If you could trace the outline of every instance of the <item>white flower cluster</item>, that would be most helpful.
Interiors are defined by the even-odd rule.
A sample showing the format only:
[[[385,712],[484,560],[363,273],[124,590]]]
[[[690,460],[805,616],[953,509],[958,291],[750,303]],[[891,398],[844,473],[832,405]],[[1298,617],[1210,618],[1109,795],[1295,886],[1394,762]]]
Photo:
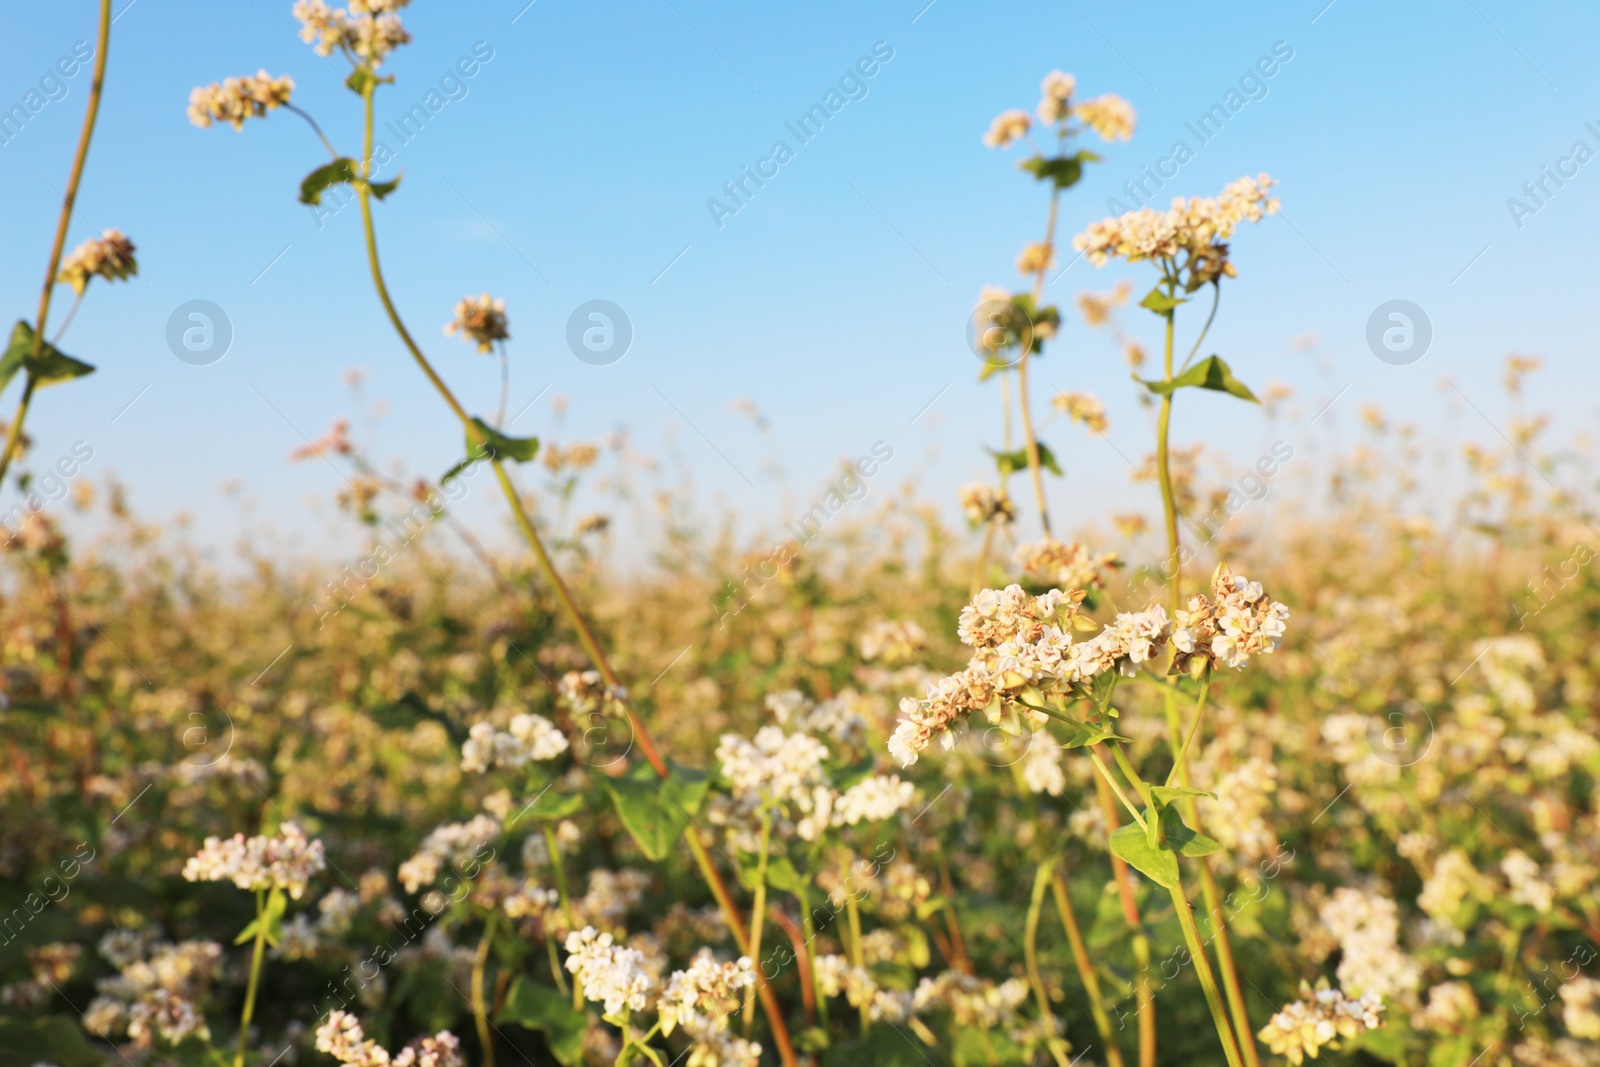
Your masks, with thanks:
[[[1224,847],[1225,853],[1234,863],[1251,864],[1278,853],[1278,836],[1266,817],[1272,810],[1272,795],[1277,789],[1277,769],[1271,761],[1253,755],[1216,781],[1211,790],[1217,797],[1201,801],[1208,830]]]
[[[492,352],[495,343],[509,339],[508,324],[504,300],[493,298],[486,292],[477,297],[464,297],[454,306],[454,319],[443,328],[447,336],[460,335],[463,340],[474,342],[481,353]]]
[[[309,878],[323,870],[326,864],[322,842],[307,839],[296,823],[285,822],[277,836],[256,835],[247,839],[241,832],[226,840],[213,836],[207,838],[201,850],[187,861],[181,874],[188,881],[230,881],[244,890],[284,889],[296,900],[303,895]]]
[[[1337,975],[1341,986],[1358,994],[1391,998],[1401,994],[1414,994],[1420,983],[1420,965],[1398,948],[1399,923],[1397,907],[1391,898],[1341,886],[1320,907],[1317,918],[1338,943],[1341,953]]]
[[[915,786],[893,775],[874,775],[856,784],[842,794],[833,805],[833,824],[854,826],[862,822],[877,822],[888,818],[907,808],[912,804],[915,794]]]
[[[331,1010],[316,1031],[316,1049],[351,1067],[462,1067],[465,1061],[461,1054],[459,1039],[448,1030],[414,1041],[393,1056],[374,1040],[366,1038],[359,1020],[349,1012]]]
[[[83,1017],[88,1032],[109,1038],[125,1031],[130,1040],[141,1047],[149,1047],[157,1035],[174,1047],[189,1037],[209,1038],[208,1026],[195,1004],[217,971],[223,948],[213,941],[188,941],[172,944],[158,940],[156,930],[137,931],[113,931],[101,940],[100,952],[119,969],[118,975],[97,981],[97,994]]]
[[[998,984],[991,980],[947,970],[936,978],[923,978],[914,994],[913,1009],[918,1012],[939,1009],[948,1010],[957,1025],[985,1030],[1009,1028],[1017,1022],[1018,1013],[1027,1000],[1029,991],[1026,981],[1014,978]]]
[[[1016,520],[1016,508],[1004,491],[986,483],[974,482],[964,486],[959,490],[960,504],[968,520],[976,525],[982,525],[995,521],[1006,527]]]
[[[1041,99],[1036,110],[1040,120],[1047,124],[1053,124],[1065,119],[1069,113],[1068,103],[1076,90],[1076,80],[1074,76],[1061,71],[1055,70],[1046,75],[1041,84]]]
[[[1576,1038],[1591,1040],[1600,1039],[1600,981],[1579,975],[1564,983],[1559,991],[1563,1006],[1563,1021],[1569,1033]]]
[[[1177,612],[1172,640],[1179,653],[1174,660],[1173,673],[1189,670],[1197,674],[1208,668],[1242,668],[1254,655],[1269,654],[1278,648],[1286,631],[1289,612],[1287,606],[1269,599],[1260,584],[1236,575],[1225,565],[1219,565],[1212,578],[1212,600],[1200,593],[1191,597],[1186,608]]]
[[[830,999],[843,994],[852,1008],[866,1008],[871,1021],[884,1020],[897,1024],[905,1021],[913,1012],[913,994],[880,988],[866,969],[856,967],[844,957],[837,955],[823,955],[814,962],[814,972],[819,994]]]
[[[1022,766],[1024,782],[1032,793],[1059,796],[1064,792],[1067,782],[1063,765],[1064,750],[1045,732],[1041,731],[1031,735]]]
[[[492,767],[519,768],[532,761],[542,762],[554,759],[569,749],[567,737],[549,720],[537,714],[519,713],[510,719],[509,732],[497,730],[492,723],[482,722],[473,725],[462,748],[461,768],[468,773],[483,773]]]
[[[1104,402],[1089,392],[1059,392],[1052,400],[1052,406],[1067,415],[1070,420],[1082,423],[1092,434],[1103,435],[1108,431],[1109,425]]]
[[[625,1010],[641,1011],[647,1008],[653,982],[643,966],[645,956],[639,950],[618,945],[610,933],[599,933],[592,926],[568,935],[564,945],[569,957],[564,966],[574,975],[587,1000],[603,1003],[606,1016],[618,1016]]]
[[[422,886],[432,884],[446,865],[463,866],[473,863],[482,864],[492,855],[492,846],[501,831],[500,820],[483,813],[464,823],[443,824],[430,832],[417,852],[398,867],[398,877],[409,893],[416,893]]]
[[[1162,212],[1148,206],[1091,223],[1084,232],[1074,237],[1072,245],[1098,267],[1114,256],[1135,263],[1145,260],[1159,260],[1177,263],[1180,257],[1187,257],[1179,269],[1194,266],[1196,279],[1207,282],[1223,275],[1234,276],[1232,265],[1227,262],[1227,242],[1237,227],[1245,221],[1256,222],[1278,211],[1278,200],[1267,196],[1266,190],[1276,183],[1264,173],[1253,179],[1245,176],[1229,184],[1218,197],[1175,198],[1170,208]]]
[[[1322,988],[1312,989],[1302,981],[1301,997],[1276,1013],[1258,1035],[1274,1054],[1284,1056],[1298,1066],[1306,1056],[1317,1058],[1321,1048],[1332,1045],[1340,1038],[1352,1038],[1383,1024],[1379,1014],[1385,1009],[1381,997],[1369,991],[1356,999],[1339,989]]]
[[[236,130],[241,130],[247,117],[263,117],[271,110],[289,103],[294,86],[293,80],[286,76],[274,78],[263,69],[253,76],[227,78],[223,82],[194,88],[191,92],[187,114],[193,125],[204,128],[223,121],[231,123]]]
[[[1509,898],[1514,902],[1530,907],[1539,912],[1551,912],[1555,902],[1555,887],[1543,873],[1538,864],[1518,849],[1506,855],[1501,862],[1501,869],[1510,884]]]
[[[1013,557],[1030,580],[1064,589],[1095,589],[1103,587],[1105,571],[1122,566],[1116,553],[1094,554],[1081,544],[1065,543],[1047,537],[1039,541],[1018,545]]]
[[[767,695],[765,702],[766,708],[784,727],[816,736],[826,736],[842,744],[857,744],[866,736],[867,720],[857,709],[861,702],[861,697],[852,690],[845,690],[833,699],[815,702],[795,689]],[[904,632],[907,638],[919,640],[924,636],[919,628],[909,628]]]
[[[1002,113],[994,119],[981,141],[990,148],[1001,148],[1006,147],[1025,136],[1031,127],[1031,120],[1029,115],[1021,109],[1012,109]]]
[[[1025,687],[1034,686],[1044,691],[1085,684],[1115,669],[1128,677],[1163,653],[1172,625],[1160,606],[1133,613],[1120,613],[1090,639],[1075,644],[1069,630],[1094,626],[1079,612],[1084,590],[1065,593],[1056,588],[1034,598],[1016,584],[1001,590],[984,590],[960,613],[957,636],[976,650],[964,671],[932,682],[924,699],[905,698],[900,703],[901,720],[889,742],[889,751],[905,765],[915,763],[918,753],[937,740],[949,751],[971,712],[983,710],[997,720]]]
[[[302,23],[300,37],[320,55],[327,56],[337,49],[347,51],[353,60],[366,60],[375,68],[398,46],[409,42],[410,36],[403,26],[397,13],[410,0],[350,0],[348,8],[330,8],[324,0],[297,0],[292,9],[293,16]]]
[[[557,682],[557,699],[567,708],[575,718],[585,718],[597,714],[621,714],[628,695],[624,687],[614,687],[606,685],[600,672],[596,670],[566,672]]]
[[[119,229],[105,229],[101,236],[84,241],[64,258],[56,280],[71,285],[75,293],[81,295],[92,277],[98,276],[110,281],[120,280],[136,274],[135,246]]]
[[[706,1035],[727,1029],[727,1016],[738,1006],[741,991],[755,987],[756,981],[754,965],[750,958],[741,956],[736,962],[717,962],[709,949],[701,949],[688,969],[674,972],[663,989],[658,1009],[663,1034],[669,1035],[680,1026],[693,1036]]]
[[[1116,94],[1107,93],[1096,98],[1086,99],[1072,106],[1071,113],[1106,142],[1129,141],[1133,135],[1136,123],[1135,111],[1129,102]]]

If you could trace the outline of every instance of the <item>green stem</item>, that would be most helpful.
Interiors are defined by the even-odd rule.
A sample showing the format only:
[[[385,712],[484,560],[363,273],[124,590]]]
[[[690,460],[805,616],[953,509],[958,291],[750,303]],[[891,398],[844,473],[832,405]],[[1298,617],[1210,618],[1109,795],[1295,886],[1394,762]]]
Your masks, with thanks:
[[[1039,1006],[1040,1016],[1053,1039],[1056,1032],[1054,1016],[1038,964],[1037,941],[1038,930],[1044,897],[1052,876],[1054,861],[1052,856],[1037,868],[1025,924],[1025,961],[1030,983]],[[1047,1038],[1047,1044],[1059,1067],[1070,1067],[1059,1042]]]
[[[267,934],[266,909],[266,890],[256,890],[257,911],[256,928],[250,974],[248,979],[246,997],[241,1016],[237,1049],[233,1067],[243,1067],[247,1045],[249,1028],[252,1018],[259,985]]]
[[[760,959],[767,898],[767,877],[771,838],[772,814],[770,809],[763,811],[760,835],[760,854],[750,924],[751,959]],[[747,1033],[753,1018],[755,990],[753,986],[746,990],[743,1012],[743,1022]]]
[[[482,434],[416,344],[398,314],[385,284],[378,253],[368,183],[373,143],[373,81],[364,88],[364,151],[360,166],[363,180],[357,185],[370,272],[380,301],[395,331],[424,374],[461,421],[470,441]],[[518,525],[587,653],[607,684],[620,688],[620,682],[556,569],[506,472],[497,459],[492,465]],[[744,926],[725,883],[695,832],[686,835],[697,863],[737,942],[745,946]],[[780,1005],[758,969],[757,983],[772,1037],[784,1067],[799,1067]],[[630,727],[643,755],[660,778],[670,777],[670,770],[654,746],[653,740],[630,705],[625,711]]]
[[[1188,900],[1180,885],[1169,889],[1186,943],[1228,1064],[1232,1067],[1243,1067],[1242,1059],[1207,956],[1196,927]]]
[[[859,970],[865,971],[864,951],[859,906],[854,893],[850,891],[851,879],[850,863],[846,852],[843,858],[843,887],[846,897],[846,904],[850,937],[850,947],[852,963]],[[859,1008],[861,1032],[864,1036],[870,1028],[871,1022],[868,1003],[863,1002]]]
[[[1148,832],[1149,828],[1139,810],[1129,799],[1119,783],[1114,778],[1094,747],[1089,747],[1088,751],[1093,764],[1103,779],[1111,789],[1140,828]]]
[[[1028,389],[1028,365],[1035,342],[1030,335],[1028,349],[1023,352],[1017,364],[1019,409],[1030,473],[1039,509],[1042,528],[1046,538],[1052,535],[1043,480],[1038,439],[1033,428]],[[1033,305],[1036,313],[1041,297],[1059,211],[1059,189],[1052,189],[1044,246],[1046,251],[1036,275],[1033,293]]]
[[[1116,1042],[1097,977],[1068,895],[1065,881],[1060,873],[1058,862],[1052,859],[1050,873],[1054,900],[1074,958],[1074,962],[1089,1001],[1091,1015],[1104,1046],[1106,1067],[1125,1067],[1122,1053]]]
[[[101,103],[112,19],[112,0],[101,0],[96,54],[84,120],[64,195],[36,315],[32,361],[37,362],[43,351],[48,316],[65,241]],[[0,453],[0,486],[15,455],[36,382],[30,370],[17,410],[7,430],[4,446]]]
[[[1199,730],[1203,716],[1203,712],[1209,690],[1209,679],[1202,684],[1189,729],[1181,745],[1174,749],[1174,762],[1165,784],[1169,786],[1182,775],[1187,786],[1187,776],[1185,762],[1192,743]],[[1168,694],[1169,703],[1172,694]]]
[[[493,936],[500,913],[498,909],[490,913],[476,951],[471,976],[471,1005],[482,1050],[484,1067],[494,1067],[494,1044],[484,996],[484,971]]]
[[[1159,409],[1157,428],[1157,471],[1162,498],[1168,549],[1171,589],[1171,607],[1175,613],[1181,606],[1181,570],[1177,507],[1170,467],[1169,435],[1174,391],[1169,389],[1162,397]],[[1175,313],[1169,309],[1165,314],[1164,374],[1163,381],[1169,383],[1173,380],[1173,352]],[[1173,287],[1169,280],[1169,293]]]
[[[575,911],[571,899],[558,839],[552,827],[547,822],[541,825],[547,849],[550,855],[563,914],[568,930],[574,932],[578,929]],[[582,1010],[583,994],[579,983],[575,980],[571,992],[574,1010]]]

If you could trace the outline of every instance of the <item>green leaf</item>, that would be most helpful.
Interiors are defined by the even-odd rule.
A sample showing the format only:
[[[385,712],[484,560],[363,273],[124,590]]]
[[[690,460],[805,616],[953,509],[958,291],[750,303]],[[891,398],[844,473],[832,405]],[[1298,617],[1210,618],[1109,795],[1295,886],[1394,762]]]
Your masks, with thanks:
[[[767,882],[773,889],[794,894],[803,891],[809,883],[809,879],[799,871],[791,860],[785,856],[769,858],[767,873]]]
[[[264,939],[268,945],[275,947],[281,943],[283,919],[288,903],[288,896],[280,889],[274,888],[268,895],[265,908],[235,939],[234,944],[241,945],[255,939],[259,929],[265,928]]]
[[[5,1050],[0,1056],[0,1063],[12,1064],[51,1063],[64,1067],[104,1067],[107,1060],[86,1037],[79,1018],[58,1014],[27,1020],[0,1016],[0,1047]]]
[[[1187,301],[1169,296],[1158,287],[1152,289],[1141,301],[1139,306],[1144,307],[1159,315],[1165,316]]]
[[[20,369],[26,368],[30,377],[41,385],[81,377],[94,372],[93,366],[66,355],[47,342],[40,345],[38,356],[34,356],[35,336],[32,327],[26,321],[18,321],[14,328],[4,357],[0,359],[0,389],[4,388]]]
[[[552,790],[546,790],[531,804],[520,810],[513,821],[517,822],[529,818],[539,821],[556,821],[571,818],[584,810],[586,805],[583,795],[557,793]]]
[[[368,182],[369,187],[372,193],[377,199],[382,200],[399,186],[403,178],[403,172],[390,181],[386,182]]]
[[[0,391],[2,391],[22,368],[27,357],[31,351],[33,334],[32,328],[27,322],[19,320],[15,325],[3,357],[0,357]]]
[[[1026,446],[1009,452],[1003,452],[990,449],[990,453],[994,458],[1001,476],[1005,477],[1014,472],[1029,469],[1029,464]],[[1042,441],[1037,444],[1039,465],[1060,477],[1063,473],[1055,457],[1047,445]]]
[[[1135,824],[1129,824],[1121,827],[1110,835],[1110,846],[1113,853],[1156,883],[1168,889],[1177,888],[1180,884],[1178,865],[1174,852],[1164,844],[1151,845],[1144,829]]]
[[[909,1032],[898,1026],[878,1025],[858,1040],[833,1046],[823,1056],[823,1067],[920,1067],[927,1067],[929,1059]]]
[[[493,428],[479,418],[474,418],[473,423],[480,438],[475,440],[470,430],[467,436],[468,455],[483,458],[510,460],[518,462],[531,462],[537,454],[540,443],[537,437],[520,438],[508,436]]]
[[[345,81],[346,87],[359,95],[363,95],[368,87],[379,82],[379,78],[370,71],[365,69],[356,69]]]
[[[357,181],[359,176],[356,161],[342,157],[311,172],[301,183],[299,198],[302,203],[314,206],[320,204],[323,192],[333,185],[351,183]]]
[[[1258,402],[1252,391],[1234,377],[1228,364],[1216,355],[1212,355],[1169,382],[1151,381],[1139,379],[1153,394],[1167,395],[1179,388],[1195,387],[1224,392],[1253,403]]]
[[[1181,798],[1190,797],[1208,797],[1217,800],[1217,794],[1184,786],[1154,786],[1150,791],[1160,806],[1164,807]]]
[[[663,780],[656,777],[647,766],[640,765],[644,774],[633,773],[626,777],[614,778],[597,775],[610,796],[621,820],[647,857],[655,863],[665,859],[691,822],[711,784],[705,772],[672,764],[672,776]]]
[[[1072,736],[1061,746],[1067,749],[1090,746],[1107,741],[1115,741],[1130,743],[1130,739],[1118,734],[1107,724],[1095,724],[1080,723],[1074,724]]]
[[[1083,152],[1074,155],[1049,158],[1038,156],[1025,160],[1018,164],[1019,168],[1031,173],[1040,181],[1049,180],[1053,181],[1057,189],[1064,190],[1076,184],[1082,177]]]
[[[514,979],[504,1002],[495,1019],[496,1023],[516,1023],[526,1028],[542,1032],[556,1060],[565,1067],[578,1067],[583,1061],[583,1039],[589,1023],[586,1014],[573,1008],[569,1000],[554,989],[536,984],[524,975]]]
[[[1160,815],[1161,825],[1168,845],[1178,854],[1193,858],[1203,857],[1219,850],[1221,846],[1218,842],[1206,835],[1186,826],[1176,808],[1169,806],[1163,808]]]

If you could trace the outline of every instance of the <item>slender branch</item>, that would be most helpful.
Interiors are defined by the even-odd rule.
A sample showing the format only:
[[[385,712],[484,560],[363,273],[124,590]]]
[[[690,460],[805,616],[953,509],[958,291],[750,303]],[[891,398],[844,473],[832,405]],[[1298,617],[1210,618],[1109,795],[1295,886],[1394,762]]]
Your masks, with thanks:
[[[1214,296],[1213,303],[1205,323],[1189,353],[1180,367],[1178,373],[1180,374],[1187,369],[1198,352],[1216,316],[1220,300],[1220,282],[1213,282]]]
[[[1025,922],[1024,952],[1027,972],[1047,1033],[1052,1037],[1046,1039],[1050,1052],[1059,1067],[1070,1067],[1059,1041],[1052,1040],[1056,1032],[1055,1019],[1038,964],[1037,937],[1044,896],[1050,881],[1054,862],[1053,857],[1038,866]]]
[[[249,1028],[254,1010],[262,967],[268,925],[266,920],[267,900],[266,891],[257,890],[256,895],[257,908],[255,937],[246,995],[241,1017],[234,1067],[243,1067],[247,1047]]]
[[[84,120],[64,195],[42,288],[35,323],[32,360],[36,362],[43,353],[47,320],[67,233],[100,108],[108,53],[112,16],[112,0],[101,0],[96,54]],[[37,381],[29,370],[19,405],[7,430],[4,446],[0,453],[0,486],[15,455],[23,426]]]
[[[490,915],[475,953],[471,975],[471,1006],[482,1050],[484,1067],[494,1067],[495,1061],[493,1039],[486,1006],[483,986],[485,966],[500,912],[497,908]]]
[[[1087,750],[1095,767],[1140,828],[1148,831],[1148,826],[1137,808],[1128,798],[1122,788],[1116,781],[1094,747],[1090,746]]]

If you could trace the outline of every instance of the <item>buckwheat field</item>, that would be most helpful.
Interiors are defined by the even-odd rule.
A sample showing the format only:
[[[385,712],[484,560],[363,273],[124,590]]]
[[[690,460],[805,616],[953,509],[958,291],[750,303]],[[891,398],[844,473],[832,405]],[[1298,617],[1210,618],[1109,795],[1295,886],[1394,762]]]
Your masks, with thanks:
[[[77,131],[48,164],[66,183],[21,188],[52,221],[46,247],[4,246],[43,290],[7,290],[18,317],[5,351],[0,554],[0,1063],[34,1067],[610,1067],[1063,1067],[1332,1062],[1430,1067],[1576,1067],[1600,1063],[1600,678],[1592,455],[1527,404],[1542,361],[1512,354],[1496,372],[1495,420],[1449,381],[1440,390],[1461,426],[1419,427],[1364,401],[1248,373],[1215,341],[1263,279],[1257,249],[1300,240],[1294,194],[1257,164],[1204,183],[1175,146],[1103,212],[1079,186],[1135,142],[1143,81],[1028,68],[983,93],[993,123],[938,134],[1004,174],[1029,233],[994,239],[961,345],[966,401],[947,411],[989,443],[917,468],[904,441],[864,444],[774,519],[740,525],[740,502],[701,493],[676,456],[627,433],[570,433],[514,340],[550,313],[493,284],[443,305],[422,301],[414,258],[395,265],[385,229],[440,191],[411,143],[509,61],[482,41],[438,78],[413,66],[409,0],[263,4],[261,34],[297,35],[317,92],[247,54],[190,93],[138,99],[237,171],[240,211],[297,197],[346,267],[336,303],[372,324],[358,353],[426,390],[403,417],[457,441],[453,466],[403,463],[366,430],[358,371],[343,415],[300,436],[274,478],[337,473],[319,513],[358,550],[312,559],[259,534],[208,552],[118,479],[75,403],[117,352],[77,349],[72,325],[147,283],[148,259],[176,233],[123,231],[90,195],[119,87],[123,27],[157,13],[87,0],[68,5],[86,36],[19,106],[18,144],[48,121]],[[706,205],[714,229],[745,226],[824,161],[822,147],[898,75],[932,5],[862,57]],[[635,329],[617,305],[592,300],[571,351],[597,368]],[[198,366],[230,326],[202,307],[170,331],[173,354]],[[1385,363],[1429,327],[1401,308],[1378,331]],[[1115,497],[1074,488],[1091,448],[1123,487]],[[1280,40],[1247,75],[1264,88],[1297,54]],[[1562,205],[1546,181],[1511,205],[1513,221]],[[511,140],[475,146],[483,168],[525,165]],[[58,456],[31,436],[44,417],[78,442]],[[1084,383],[1088,361],[1114,366],[1115,397]],[[757,396],[733,411],[763,435],[773,425]],[[299,189],[250,175],[292,158]],[[232,252],[205,240],[185,252],[219,270]],[[1242,425],[1260,458],[1225,459]],[[288,247],[256,281],[299,270]],[[947,483],[929,473],[941,465],[984,474]]]

